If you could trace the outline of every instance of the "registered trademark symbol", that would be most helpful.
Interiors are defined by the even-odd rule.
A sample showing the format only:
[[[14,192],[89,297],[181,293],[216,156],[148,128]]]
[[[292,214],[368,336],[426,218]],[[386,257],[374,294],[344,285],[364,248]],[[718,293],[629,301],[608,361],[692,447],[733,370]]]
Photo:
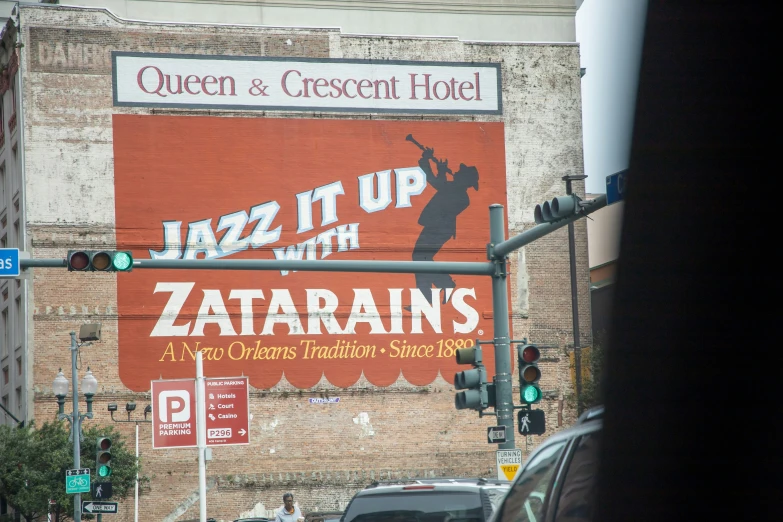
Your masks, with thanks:
[[[483,329],[479,329],[477,333],[480,335],[483,335],[484,331],[483,333]]]

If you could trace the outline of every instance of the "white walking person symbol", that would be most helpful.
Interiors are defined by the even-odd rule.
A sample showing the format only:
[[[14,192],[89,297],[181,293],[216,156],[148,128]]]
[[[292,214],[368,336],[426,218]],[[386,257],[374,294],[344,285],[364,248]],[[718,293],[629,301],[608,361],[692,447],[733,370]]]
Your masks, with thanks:
[[[96,488],[96,497],[102,497],[102,485],[98,485]]]
[[[528,425],[529,421],[528,414],[525,414],[523,418],[522,416],[520,419],[521,426],[519,427],[520,431],[529,431],[529,429]]]

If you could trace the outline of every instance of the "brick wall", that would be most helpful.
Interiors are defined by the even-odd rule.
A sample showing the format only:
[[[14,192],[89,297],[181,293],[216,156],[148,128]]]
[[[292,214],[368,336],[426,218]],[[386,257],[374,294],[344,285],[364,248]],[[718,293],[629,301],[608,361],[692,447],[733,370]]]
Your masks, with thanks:
[[[504,114],[500,116],[441,116],[442,120],[503,121],[505,125],[509,233],[516,234],[533,226],[533,206],[564,191],[563,174],[583,172],[578,47],[571,45],[465,43],[449,38],[405,38],[345,36],[334,30],[125,23],[100,10],[22,6],[26,156],[26,217],[34,258],[63,257],[70,247],[114,247],[112,114],[215,114],[263,119],[263,112],[176,110],[112,107],[110,50],[208,54],[498,62],[502,64]],[[230,521],[261,503],[267,510],[279,507],[283,492],[292,491],[303,510],[342,508],[356,491],[373,480],[414,476],[494,476],[494,447],[485,443],[485,428],[495,422],[453,408],[453,387],[440,377],[431,385],[419,388],[400,379],[390,387],[376,388],[363,379],[348,389],[336,388],[324,380],[312,389],[300,390],[283,381],[270,390],[251,390],[251,445],[216,448],[209,466],[209,516]],[[118,377],[116,274],[65,274],[55,269],[35,269],[32,288],[33,320],[27,341],[34,367],[35,414],[38,419],[52,419],[56,409],[50,386],[58,367],[70,367],[69,332],[85,321],[103,323],[103,340],[82,350],[82,365],[91,367],[100,380],[93,423],[111,423],[105,404],[133,400],[144,408],[150,395],[128,391]],[[542,350],[542,388],[553,393],[539,405],[547,414],[548,434],[573,422],[576,413],[564,397],[573,392],[566,349],[572,343],[570,282],[567,234],[565,227],[510,256],[513,338],[525,337],[553,347]],[[140,448],[145,473],[152,476],[151,488],[142,495],[140,520],[176,520],[198,518],[196,450],[152,450],[148,424],[141,427]],[[577,271],[582,345],[590,345],[590,333],[586,226],[583,220],[576,224]],[[377,118],[369,115],[287,114],[275,113],[275,117]],[[133,520],[133,498],[123,501],[117,521]],[[517,445],[527,454],[543,437],[517,437]],[[326,394],[342,399],[337,404],[310,404],[308,399]],[[118,424],[131,446],[134,438],[133,424]],[[583,183],[575,183],[575,193],[584,194]]]

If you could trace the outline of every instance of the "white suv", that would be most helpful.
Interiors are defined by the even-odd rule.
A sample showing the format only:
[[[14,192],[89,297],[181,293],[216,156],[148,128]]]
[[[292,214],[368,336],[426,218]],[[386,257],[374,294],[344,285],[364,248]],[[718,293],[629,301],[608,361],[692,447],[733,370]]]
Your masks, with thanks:
[[[356,493],[348,505],[340,522],[487,522],[509,489],[510,482],[493,479],[441,479],[413,479],[407,482],[383,483],[374,483]]]

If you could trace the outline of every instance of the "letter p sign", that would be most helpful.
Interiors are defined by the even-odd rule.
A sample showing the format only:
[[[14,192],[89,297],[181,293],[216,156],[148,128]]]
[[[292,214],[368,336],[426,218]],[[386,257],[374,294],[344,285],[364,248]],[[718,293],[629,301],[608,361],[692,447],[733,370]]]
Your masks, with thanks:
[[[158,413],[160,422],[167,423],[187,422],[190,418],[190,394],[188,390],[167,390],[160,393],[158,400]]]

